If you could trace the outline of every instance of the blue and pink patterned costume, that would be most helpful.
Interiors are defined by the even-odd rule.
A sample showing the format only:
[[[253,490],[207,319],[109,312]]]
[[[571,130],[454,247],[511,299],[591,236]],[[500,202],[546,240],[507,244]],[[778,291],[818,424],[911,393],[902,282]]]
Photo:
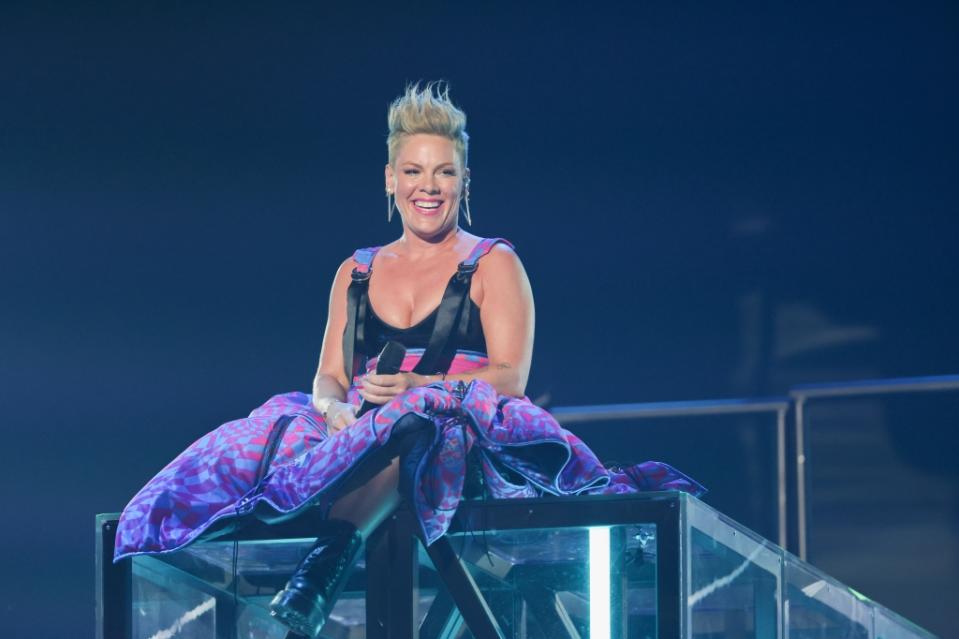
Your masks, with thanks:
[[[647,462],[623,469],[608,470],[579,438],[560,427],[552,416],[526,399],[500,395],[485,381],[468,382],[440,382],[412,389],[364,415],[348,428],[330,436],[322,416],[313,408],[310,394],[295,392],[274,396],[245,418],[231,421],[202,437],[173,460],[134,496],[121,515],[116,538],[115,561],[134,554],[170,552],[186,546],[208,531],[257,512],[269,512],[280,518],[333,499],[347,477],[367,458],[387,444],[398,421],[410,412],[433,422],[431,440],[411,468],[409,495],[427,544],[444,535],[463,496],[468,457],[479,463],[488,497],[496,499],[533,497],[541,495],[604,494],[676,489],[699,495],[705,490],[698,483],[664,463]],[[476,340],[478,317],[468,298],[469,278],[477,263],[500,239],[481,240],[452,280],[443,301],[453,311],[445,314],[442,304],[434,323],[454,326],[438,327],[433,333],[448,332],[442,340],[431,339],[427,348],[409,348],[401,370],[413,370],[427,360],[454,375],[487,366],[486,354],[458,348],[449,331],[462,341]],[[371,313],[362,284],[369,278],[375,248],[356,252],[354,280],[358,285],[350,304],[345,353],[360,365],[351,368],[347,401],[359,406],[355,372],[375,370],[376,358],[368,359],[361,369],[362,340],[375,345],[377,335],[358,335],[354,314]],[[459,281],[460,300],[449,293]],[[270,433],[283,433],[271,442]]]

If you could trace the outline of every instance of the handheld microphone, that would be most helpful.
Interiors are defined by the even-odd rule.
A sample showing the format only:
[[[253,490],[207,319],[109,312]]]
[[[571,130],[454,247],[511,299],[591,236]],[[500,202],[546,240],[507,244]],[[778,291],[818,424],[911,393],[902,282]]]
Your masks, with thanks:
[[[393,341],[388,341],[378,356],[375,370],[376,374],[395,374],[400,372],[400,368],[405,357],[406,353],[405,347],[400,343]],[[363,400],[357,412],[357,418],[378,405],[365,400]]]

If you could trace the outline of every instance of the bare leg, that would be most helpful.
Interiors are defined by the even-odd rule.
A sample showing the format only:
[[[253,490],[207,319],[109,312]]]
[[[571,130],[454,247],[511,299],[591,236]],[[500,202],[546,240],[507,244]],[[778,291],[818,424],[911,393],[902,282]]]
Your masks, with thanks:
[[[330,518],[349,521],[360,531],[364,538],[368,537],[396,508],[401,500],[397,489],[399,472],[399,458],[394,458],[390,464],[364,484],[337,499],[330,510]]]
[[[397,420],[388,443],[368,458],[360,462],[360,473],[353,479],[363,483],[353,488],[343,488],[350,491],[337,498],[330,511],[330,518],[349,521],[358,529],[365,539],[397,508],[401,500],[398,488],[400,476],[400,467],[403,459],[416,459],[425,454],[432,441],[434,427],[430,420],[411,412]],[[365,476],[367,472],[373,474],[369,478]],[[375,470],[380,463],[382,470]]]

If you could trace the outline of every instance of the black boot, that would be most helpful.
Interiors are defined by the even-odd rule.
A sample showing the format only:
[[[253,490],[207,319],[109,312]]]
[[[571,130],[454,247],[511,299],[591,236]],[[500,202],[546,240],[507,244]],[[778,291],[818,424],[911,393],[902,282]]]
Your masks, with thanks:
[[[318,636],[339,595],[363,544],[362,536],[353,524],[340,520],[330,520],[331,529],[329,533],[322,535],[297,568],[284,589],[277,593],[270,605],[271,614],[296,633],[312,638]]]

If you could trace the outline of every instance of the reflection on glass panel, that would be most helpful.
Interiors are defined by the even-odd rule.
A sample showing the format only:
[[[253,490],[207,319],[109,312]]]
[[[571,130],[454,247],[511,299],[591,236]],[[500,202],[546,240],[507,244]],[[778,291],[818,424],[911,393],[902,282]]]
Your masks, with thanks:
[[[844,639],[866,639],[872,636],[872,606],[852,590],[818,572],[791,556],[787,556],[785,570],[785,603],[784,610],[787,639],[831,639],[840,637]]]
[[[184,588],[143,566],[140,560],[134,564],[132,588],[133,600],[132,631],[135,638],[169,637],[174,636],[186,639],[215,637],[215,599],[196,589]]]
[[[933,635],[916,626],[907,620],[883,608],[877,608],[875,612],[874,623],[875,621],[875,639],[934,639]]]
[[[234,546],[232,542],[216,541],[196,544],[180,551],[164,555],[136,557],[133,561],[133,639],[185,639],[219,637],[229,638],[284,639],[288,630],[269,615],[268,605],[277,591],[283,587],[299,562],[312,546],[312,539],[241,542],[236,547],[236,568],[234,573]],[[344,639],[365,637],[365,566],[360,561],[328,620],[326,633]]]
[[[687,506],[689,579],[686,600],[688,636],[697,639],[727,638],[762,639],[780,636],[781,552],[770,543],[697,501],[689,500]]]
[[[505,636],[562,639],[569,637],[627,637],[641,639],[656,637],[656,529],[654,524],[595,528],[531,529],[455,535],[452,540],[456,552],[462,558],[482,593]],[[427,555],[421,549],[419,579],[420,608],[418,616],[421,638],[470,636],[448,593],[438,580]]]

